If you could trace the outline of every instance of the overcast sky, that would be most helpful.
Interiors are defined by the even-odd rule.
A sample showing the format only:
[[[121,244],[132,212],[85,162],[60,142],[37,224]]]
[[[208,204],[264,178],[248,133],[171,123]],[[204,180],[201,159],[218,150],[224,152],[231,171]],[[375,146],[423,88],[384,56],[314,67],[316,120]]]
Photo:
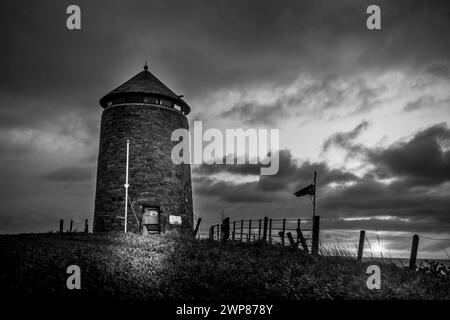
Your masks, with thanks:
[[[319,173],[317,213],[321,215],[323,228],[329,229],[394,231],[407,234],[416,233],[449,238],[450,221],[450,3],[446,1],[242,1],[15,1],[2,1],[0,34],[2,39],[0,89],[0,233],[49,231],[56,229],[60,218],[73,219],[80,229],[86,217],[92,222],[101,109],[97,102],[103,95],[141,71],[145,60],[154,74],[191,105],[190,121],[202,119],[205,128],[280,128],[280,172],[274,176],[260,176],[253,166],[202,166],[193,168],[194,206],[196,215],[210,221],[218,221],[222,210],[233,219],[247,218],[308,216],[312,213],[309,198],[293,198],[293,192],[311,182],[314,169]],[[71,3],[81,6],[82,30],[70,32],[66,27],[66,9]],[[368,30],[366,9],[372,3],[381,7],[382,30]],[[450,242],[423,242],[422,252],[441,252]],[[403,250],[409,243],[398,248],[390,244],[392,250]]]

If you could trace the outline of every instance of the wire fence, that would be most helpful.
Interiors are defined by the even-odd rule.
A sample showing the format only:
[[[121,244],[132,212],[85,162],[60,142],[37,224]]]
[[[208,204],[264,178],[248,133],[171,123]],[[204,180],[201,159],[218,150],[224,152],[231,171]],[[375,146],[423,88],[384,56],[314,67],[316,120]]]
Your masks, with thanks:
[[[446,235],[437,236],[430,234],[426,234],[419,236],[411,233],[394,231],[364,231],[364,237],[361,248],[360,230],[321,229],[319,252],[324,255],[342,255],[356,258],[361,250],[361,257],[379,259],[401,259],[407,264],[414,249],[414,237],[417,237],[416,254],[419,260],[432,259],[450,259],[450,236]],[[272,244],[291,245],[291,240],[287,241],[289,232],[298,246],[300,233],[307,246],[312,248],[313,230],[311,218],[268,219],[267,241]],[[249,242],[261,240],[263,236],[264,219],[243,219],[230,221],[229,225],[230,241],[236,241]],[[203,220],[196,236],[200,239],[208,238],[220,241],[222,232],[222,221],[210,220],[203,224]]]
[[[394,231],[365,231],[363,252],[363,256],[367,258],[386,259],[391,260],[396,263],[401,260],[406,263],[410,258],[414,237],[413,233]],[[339,251],[344,252],[349,256],[357,256],[359,247],[360,230],[339,230],[327,229],[321,231],[321,246],[324,248],[338,247]],[[422,235],[417,235],[418,239],[418,248],[417,259],[424,260],[430,260],[434,259],[443,260],[450,260],[450,238],[446,234],[439,236],[424,234]]]
[[[285,244],[288,242],[283,240],[290,231],[296,238],[299,228],[304,235],[307,234],[306,239],[311,239],[310,234],[312,230],[312,218],[287,218],[285,219],[268,219],[267,233],[268,241],[271,243],[281,243]],[[261,240],[264,232],[264,219],[243,219],[230,221],[230,240],[247,242]],[[213,240],[220,240],[221,228],[222,228],[221,223],[214,223],[212,222],[203,224],[203,219],[202,222],[202,226],[198,229],[197,238],[201,239],[210,238],[211,227],[213,227]]]

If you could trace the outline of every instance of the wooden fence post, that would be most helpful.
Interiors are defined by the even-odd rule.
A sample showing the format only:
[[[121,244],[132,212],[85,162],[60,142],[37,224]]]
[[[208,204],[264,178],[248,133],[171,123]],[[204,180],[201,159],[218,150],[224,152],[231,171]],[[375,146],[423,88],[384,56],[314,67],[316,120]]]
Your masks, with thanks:
[[[193,233],[194,238],[197,236],[198,232],[201,222],[202,218],[200,216],[197,220],[196,226],[194,230],[194,235]]]
[[[362,261],[364,245],[365,235],[365,231],[363,230],[361,230],[360,233],[359,243],[357,259],[358,261]]]
[[[209,230],[209,238],[210,240],[214,240],[214,226],[211,226]]]
[[[248,235],[248,242],[252,241],[251,240],[252,231],[251,228],[252,224],[252,220],[249,220]]]
[[[240,237],[240,241],[243,241],[243,220],[241,220],[241,224]]]
[[[236,221],[233,221],[233,227],[232,238],[233,242],[235,239],[235,235],[236,225]]]
[[[89,230],[88,227],[88,219],[85,219],[85,226],[84,233],[87,234]]]
[[[259,219],[258,234],[258,240],[261,240],[261,219]]]
[[[296,248],[297,246],[297,245],[292,236],[291,232],[288,232],[287,235],[288,238],[291,246],[292,248]]]
[[[263,241],[266,242],[267,240],[267,235],[268,221],[268,217],[264,217],[263,235]]]
[[[298,219],[297,232],[297,241],[302,245],[303,251],[307,253],[309,252],[307,244],[300,227],[301,223],[300,219]]]
[[[414,236],[413,234],[412,246],[410,259],[409,264],[409,269],[411,270],[415,270],[416,268],[416,263],[418,248],[419,241],[419,237],[416,233]]]
[[[279,234],[281,238],[281,241],[283,247],[285,244],[285,233],[286,223],[286,219],[283,219],[282,227],[282,231]]]
[[[269,222],[269,243],[272,243],[272,219],[270,219]]]
[[[228,217],[223,220],[221,230],[221,242],[225,243],[229,239],[230,227],[230,218]]]
[[[62,236],[63,233],[63,228],[64,220],[62,219],[60,219],[60,223],[59,232]]]
[[[284,246],[284,236],[282,232],[283,231],[279,231],[278,235],[279,235],[281,241],[281,245]]]
[[[312,241],[312,254],[317,255],[319,251],[319,238],[320,220],[320,216],[314,216],[313,219]]]
[[[70,225],[69,232],[72,233],[73,225],[73,220],[70,220]]]

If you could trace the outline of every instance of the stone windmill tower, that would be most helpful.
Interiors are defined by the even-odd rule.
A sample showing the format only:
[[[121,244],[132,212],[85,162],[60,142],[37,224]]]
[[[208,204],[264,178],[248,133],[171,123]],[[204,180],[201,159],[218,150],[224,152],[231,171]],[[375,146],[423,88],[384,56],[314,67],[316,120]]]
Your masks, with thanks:
[[[126,140],[129,140],[129,178],[128,231],[138,232],[143,229],[152,232],[163,232],[168,229],[177,228],[184,232],[192,230],[193,218],[190,164],[174,164],[171,159],[171,151],[176,142],[171,140],[171,134],[176,129],[183,128],[188,129],[188,122],[186,116],[190,111],[189,105],[165,85],[149,71],[146,63],[144,70],[100,99],[100,105],[105,109],[102,113],[94,216],[94,232],[123,230],[123,215],[125,202]]]

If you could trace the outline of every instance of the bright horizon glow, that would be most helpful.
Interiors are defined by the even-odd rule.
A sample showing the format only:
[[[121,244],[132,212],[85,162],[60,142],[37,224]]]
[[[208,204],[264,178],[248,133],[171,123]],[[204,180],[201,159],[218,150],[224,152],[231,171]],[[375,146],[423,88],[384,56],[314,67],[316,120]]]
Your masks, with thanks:
[[[340,220],[347,221],[362,221],[377,220],[394,221],[398,221],[407,222],[412,221],[408,218],[401,218],[394,216],[385,215],[382,215],[378,216],[371,216],[359,217],[339,218]]]

